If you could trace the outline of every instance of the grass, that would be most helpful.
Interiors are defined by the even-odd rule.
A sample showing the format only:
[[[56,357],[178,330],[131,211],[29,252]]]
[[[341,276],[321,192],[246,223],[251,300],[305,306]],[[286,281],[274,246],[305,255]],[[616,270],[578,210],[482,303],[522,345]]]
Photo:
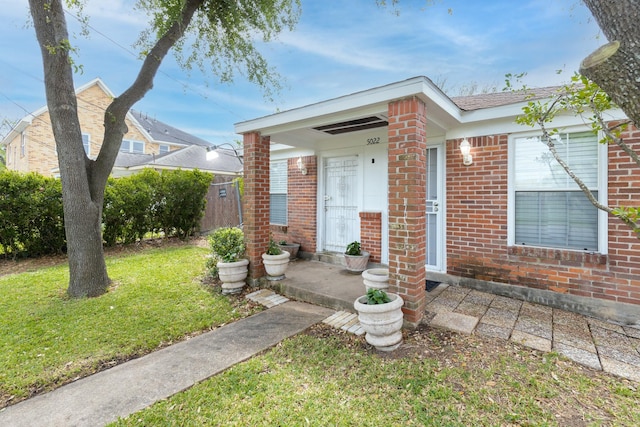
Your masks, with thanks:
[[[487,354],[482,340],[477,338],[456,338],[456,350],[431,340],[421,343],[407,342],[421,350],[399,356],[380,355],[365,347],[361,338],[353,338],[324,326],[315,326],[324,331],[320,334],[304,334],[289,339],[262,355],[255,357],[187,390],[117,422],[113,426],[163,425],[286,426],[327,426],[331,425],[386,426],[463,426],[476,425],[561,426],[640,425],[639,393],[632,383],[604,374],[586,370],[553,354],[542,355],[505,342],[498,354]],[[434,355],[446,349],[446,357],[432,357],[423,352],[424,347]]]
[[[68,281],[68,266],[62,265],[0,277],[0,390],[0,407],[12,404],[38,392],[49,390],[81,376],[85,376],[128,359],[147,353],[197,332],[210,329],[248,314],[234,306],[237,302],[201,284],[207,249],[186,245],[106,257],[108,270],[113,283],[108,293],[98,298],[75,300],[68,299],[65,293]]]

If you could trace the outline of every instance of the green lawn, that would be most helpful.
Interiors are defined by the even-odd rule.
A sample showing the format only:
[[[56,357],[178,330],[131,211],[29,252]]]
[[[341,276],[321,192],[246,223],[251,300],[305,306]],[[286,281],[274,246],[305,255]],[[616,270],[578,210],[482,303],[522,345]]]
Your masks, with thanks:
[[[408,338],[409,351],[399,355],[381,355],[364,346],[362,337],[356,338],[323,325],[314,327],[311,332],[291,338],[262,355],[253,358],[166,400],[117,422],[111,426],[211,426],[525,426],[561,426],[640,425],[640,394],[633,383],[604,374],[584,369],[553,354],[542,354],[499,340],[496,347],[491,340],[456,335],[448,344],[437,337]]]
[[[98,298],[77,300],[70,300],[65,295],[68,279],[68,269],[66,265],[38,269],[33,272],[0,276],[0,400],[0,407],[12,404],[34,393],[52,389],[79,376],[84,376],[127,359],[144,354],[198,332],[224,324],[248,314],[245,303],[237,298],[224,296],[201,283],[208,249],[187,245],[106,257],[108,270],[113,283],[108,293]]]

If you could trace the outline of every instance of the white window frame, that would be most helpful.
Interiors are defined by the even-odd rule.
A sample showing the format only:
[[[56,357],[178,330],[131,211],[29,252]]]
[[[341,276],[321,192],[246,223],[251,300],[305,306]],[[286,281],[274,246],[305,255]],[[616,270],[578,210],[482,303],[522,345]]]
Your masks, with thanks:
[[[280,160],[270,160],[270,183],[269,192],[270,196],[269,216],[269,220],[270,224],[279,225],[288,225],[288,159],[284,159]],[[271,209],[272,211],[271,203],[273,202],[273,198],[271,196],[274,194],[282,195],[284,194],[285,198],[285,204],[284,208],[285,214],[285,219],[283,223],[277,222],[273,222],[271,216]],[[273,166],[276,162],[282,165],[284,172],[284,192],[282,192],[282,188],[278,189],[278,191],[272,192],[272,184],[274,176],[273,171]]]
[[[90,134],[86,133],[82,133],[83,145],[85,152],[87,156],[90,156],[90,152],[91,142]],[[85,143],[85,136],[86,138],[86,146]]]
[[[120,149],[121,152],[129,153],[144,154],[145,150],[145,145],[144,141],[129,139],[123,138]],[[137,143],[142,144],[142,151],[135,151],[134,148],[134,144]],[[128,143],[128,150],[123,150],[123,149],[122,145],[126,142]]]
[[[509,135],[508,148],[508,179],[507,218],[507,242],[508,246],[515,246],[515,221],[516,217],[515,206],[515,140],[520,138],[535,137],[541,137],[541,131],[534,131]],[[598,143],[598,199],[602,204],[607,204],[608,200],[608,146],[605,144]],[[599,209],[597,210],[598,220],[598,246],[597,253],[605,255],[608,253],[608,217],[606,212]],[[587,127],[582,126],[578,127],[566,128],[561,129],[561,134],[570,134],[588,131],[592,130]],[[579,250],[568,248],[548,248],[557,250],[584,252]],[[547,248],[544,246],[527,245],[524,247],[540,247]],[[601,141],[602,135],[598,134],[596,138]],[[523,245],[516,245],[519,247]]]
[[[24,157],[26,155],[26,151],[27,137],[25,132],[21,132],[20,155],[20,157]]]
[[[159,153],[159,154],[163,154],[171,152],[170,151],[170,145],[166,144],[159,144],[159,149],[158,147]]]

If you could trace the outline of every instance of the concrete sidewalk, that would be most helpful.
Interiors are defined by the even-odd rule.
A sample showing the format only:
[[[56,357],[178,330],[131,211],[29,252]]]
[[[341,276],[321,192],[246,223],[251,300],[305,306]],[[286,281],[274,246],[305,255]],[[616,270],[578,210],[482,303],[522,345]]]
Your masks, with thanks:
[[[0,412],[0,426],[24,427],[45,426],[101,426],[149,406],[159,400],[166,398],[255,355],[285,339],[302,331],[333,314],[333,310],[304,303],[290,301],[207,333],[198,336],[69,384],[50,392],[13,405]]]

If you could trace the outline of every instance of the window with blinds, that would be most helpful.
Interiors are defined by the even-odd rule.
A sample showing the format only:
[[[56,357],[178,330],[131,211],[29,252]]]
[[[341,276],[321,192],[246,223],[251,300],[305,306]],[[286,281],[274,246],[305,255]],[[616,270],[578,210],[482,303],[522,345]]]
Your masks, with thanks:
[[[515,244],[594,251],[598,251],[598,211],[589,201],[573,180],[555,160],[544,143],[539,137],[532,138],[515,138],[514,143],[514,177],[515,225]],[[592,131],[554,136],[556,149],[560,156],[591,190],[596,198],[598,197],[598,138]]]
[[[273,161],[270,164],[270,224],[287,225],[287,181],[288,177],[287,168],[287,159],[283,160]]]

